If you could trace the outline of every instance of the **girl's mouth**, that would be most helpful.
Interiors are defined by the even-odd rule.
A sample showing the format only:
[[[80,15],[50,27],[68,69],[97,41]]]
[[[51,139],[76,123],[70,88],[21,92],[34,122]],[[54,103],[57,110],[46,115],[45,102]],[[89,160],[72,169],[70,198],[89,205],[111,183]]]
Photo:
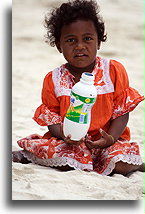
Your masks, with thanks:
[[[78,58],[85,57],[88,55],[81,53],[79,53],[75,55],[75,59],[77,56]]]

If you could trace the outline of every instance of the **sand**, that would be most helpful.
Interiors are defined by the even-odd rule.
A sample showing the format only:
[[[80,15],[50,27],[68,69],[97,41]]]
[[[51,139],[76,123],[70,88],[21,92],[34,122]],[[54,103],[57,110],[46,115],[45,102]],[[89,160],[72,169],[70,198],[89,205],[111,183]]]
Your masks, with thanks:
[[[53,6],[59,5],[62,1],[48,0],[27,0],[23,1],[17,0],[13,0],[13,33],[12,37],[13,43],[13,63],[12,80],[13,88],[12,95],[13,113],[12,118],[13,130],[12,141],[12,150],[20,150],[16,142],[19,139],[33,133],[44,134],[48,128],[38,126],[32,119],[35,110],[41,103],[41,91],[43,78],[48,72],[66,61],[61,56],[56,49],[49,46],[44,42],[44,38],[45,30],[43,26],[44,13]],[[55,169],[32,164],[25,165],[18,163],[12,163],[12,199],[15,200],[134,200],[143,199],[144,190],[143,189],[143,172],[134,172],[126,177],[122,175],[102,176],[94,172],[87,172],[76,170],[65,172],[61,172]],[[118,60],[126,67],[130,80],[130,85],[138,90],[143,95],[143,2],[136,0],[129,1],[121,0],[98,0],[106,25],[106,29],[108,36],[108,41],[102,45],[98,55]],[[132,138],[131,140],[139,143],[142,157],[143,157],[143,101],[130,115],[129,127],[131,128]]]

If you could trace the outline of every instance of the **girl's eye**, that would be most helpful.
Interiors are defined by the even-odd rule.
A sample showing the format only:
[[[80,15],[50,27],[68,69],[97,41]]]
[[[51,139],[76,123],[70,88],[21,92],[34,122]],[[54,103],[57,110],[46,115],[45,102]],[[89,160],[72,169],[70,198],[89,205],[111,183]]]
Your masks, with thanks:
[[[71,39],[67,39],[66,42],[71,42],[69,43],[74,42],[75,42],[75,39],[73,38],[69,38]]]
[[[87,41],[94,40],[90,37],[85,37],[84,39]]]

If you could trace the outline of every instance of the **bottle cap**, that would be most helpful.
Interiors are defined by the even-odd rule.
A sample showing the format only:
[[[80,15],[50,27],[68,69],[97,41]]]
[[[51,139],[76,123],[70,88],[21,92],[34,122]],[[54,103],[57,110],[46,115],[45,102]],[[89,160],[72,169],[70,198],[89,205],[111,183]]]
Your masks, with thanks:
[[[94,75],[93,74],[88,72],[84,72],[83,74],[82,72],[81,80],[82,80],[91,84],[94,83]]]

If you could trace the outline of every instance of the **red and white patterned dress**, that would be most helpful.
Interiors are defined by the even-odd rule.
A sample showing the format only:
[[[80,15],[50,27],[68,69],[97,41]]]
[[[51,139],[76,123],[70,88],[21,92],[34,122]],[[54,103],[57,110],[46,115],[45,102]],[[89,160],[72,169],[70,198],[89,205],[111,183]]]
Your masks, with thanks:
[[[76,169],[92,171],[95,171],[100,174],[107,175],[111,173],[115,166],[115,162],[122,161],[130,164],[141,165],[142,161],[139,151],[139,147],[138,144],[129,142],[130,138],[130,131],[127,126],[118,140],[110,147],[103,149],[95,149],[89,150],[83,142],[80,146],[66,144],[64,141],[53,137],[49,131],[42,136],[35,134],[22,139],[17,142],[19,146],[24,149],[22,152],[25,157],[35,163],[47,166],[61,166],[68,165]],[[118,61],[97,57],[96,58],[96,64],[92,73],[95,75],[95,84],[98,94],[96,102],[93,107],[91,113],[91,123],[88,134],[94,142],[101,137],[99,130],[101,128],[107,132],[109,128],[112,119],[114,119],[131,111],[144,99],[137,91],[129,86],[128,77],[125,69]],[[33,118],[40,126],[47,126],[63,122],[64,117],[70,104],[70,95],[71,89],[75,83],[73,75],[66,69],[65,64],[47,74],[44,80],[42,92],[42,104],[37,108]]]

